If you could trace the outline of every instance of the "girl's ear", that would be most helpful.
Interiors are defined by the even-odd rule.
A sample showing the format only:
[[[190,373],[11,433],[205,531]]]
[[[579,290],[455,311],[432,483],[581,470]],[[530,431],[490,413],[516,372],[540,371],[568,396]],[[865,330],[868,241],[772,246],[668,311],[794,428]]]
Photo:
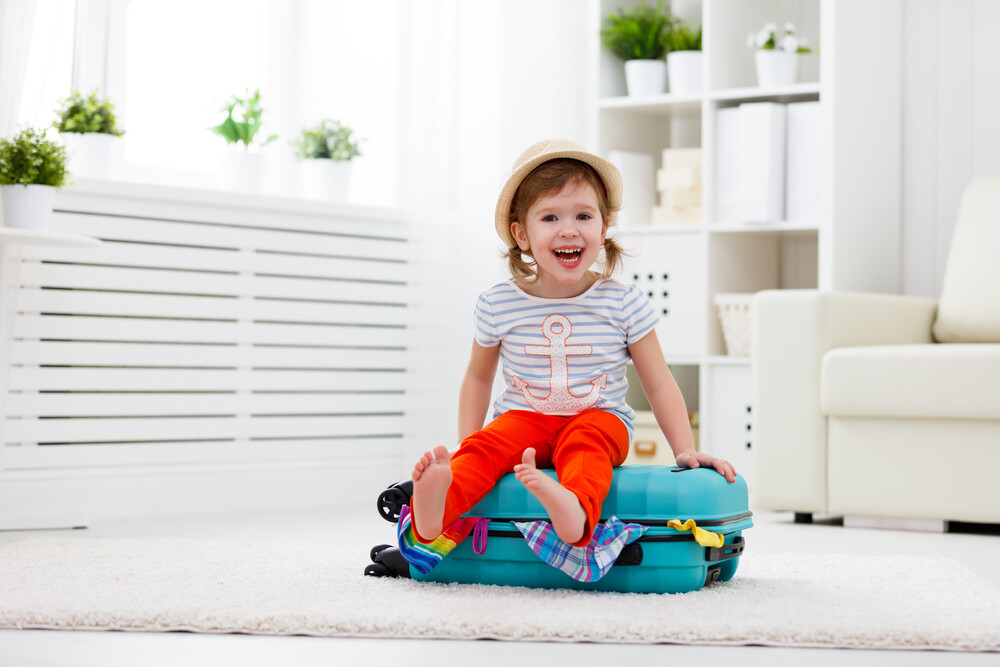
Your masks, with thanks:
[[[530,245],[524,229],[520,222],[515,221],[510,224],[510,231],[522,252],[530,250]]]

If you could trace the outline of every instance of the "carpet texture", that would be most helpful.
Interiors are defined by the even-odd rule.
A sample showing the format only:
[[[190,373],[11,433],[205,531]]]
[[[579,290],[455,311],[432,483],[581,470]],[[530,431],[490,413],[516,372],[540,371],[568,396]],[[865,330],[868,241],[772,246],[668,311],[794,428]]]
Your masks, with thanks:
[[[318,543],[300,544],[194,540],[30,539],[0,547],[0,627],[208,632],[340,636],[707,644],[998,651],[1000,647],[1000,591],[957,561],[936,557],[887,557],[746,554],[733,581],[681,595],[636,595],[421,583],[408,580],[362,577],[368,558],[368,547],[349,548]]]

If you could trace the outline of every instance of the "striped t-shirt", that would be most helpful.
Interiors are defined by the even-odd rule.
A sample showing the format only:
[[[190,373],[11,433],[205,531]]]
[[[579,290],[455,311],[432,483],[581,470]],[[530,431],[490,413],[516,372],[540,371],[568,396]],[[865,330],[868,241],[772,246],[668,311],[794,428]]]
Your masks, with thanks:
[[[506,388],[494,403],[494,418],[509,410],[525,410],[557,415],[573,415],[588,409],[602,409],[619,416],[633,436],[635,413],[624,401],[628,385],[625,372],[630,356],[627,346],[640,340],[658,324],[658,317],[646,295],[636,286],[604,278],[581,295],[566,299],[547,299],[526,294],[510,280],[497,284],[479,295],[475,312],[475,339],[483,347],[500,346],[500,357]]]

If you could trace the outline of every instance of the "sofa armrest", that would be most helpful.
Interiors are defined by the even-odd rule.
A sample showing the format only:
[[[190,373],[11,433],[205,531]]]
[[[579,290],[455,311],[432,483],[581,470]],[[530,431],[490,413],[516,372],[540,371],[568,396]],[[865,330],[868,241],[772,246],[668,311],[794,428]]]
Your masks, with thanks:
[[[810,290],[769,290],[756,294],[752,308],[752,427],[754,436],[752,489],[756,506],[761,509],[827,512],[827,424],[820,408],[820,374],[822,357],[831,348],[866,345],[931,343],[936,300],[896,295],[825,292]]]

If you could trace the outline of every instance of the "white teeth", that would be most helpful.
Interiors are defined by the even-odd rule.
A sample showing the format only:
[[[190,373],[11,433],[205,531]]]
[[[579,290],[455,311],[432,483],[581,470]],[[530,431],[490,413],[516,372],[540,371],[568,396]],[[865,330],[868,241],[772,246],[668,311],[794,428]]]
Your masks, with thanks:
[[[556,249],[554,252],[558,254],[572,254],[577,253],[582,251],[578,248],[576,249]]]

